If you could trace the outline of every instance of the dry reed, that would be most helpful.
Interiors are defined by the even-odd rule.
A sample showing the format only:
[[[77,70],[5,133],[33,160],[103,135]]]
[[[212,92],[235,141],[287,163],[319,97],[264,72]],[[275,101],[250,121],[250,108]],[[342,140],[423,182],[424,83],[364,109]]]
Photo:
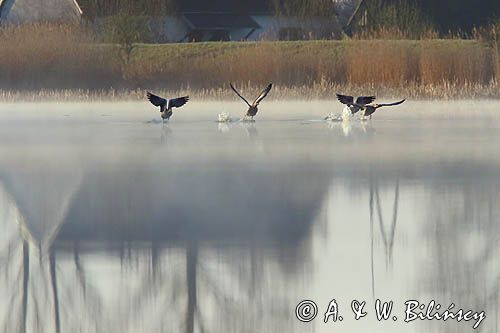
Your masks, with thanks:
[[[91,33],[83,27],[38,24],[18,27],[5,27],[0,30],[0,99],[7,100],[18,98],[26,91],[35,92],[27,99],[55,98],[84,100],[101,96],[108,98],[115,96],[142,97],[145,89],[158,91],[189,92],[193,95],[219,97],[229,96],[227,90],[228,81],[243,87],[255,89],[271,81],[277,86],[274,96],[319,98],[330,97],[334,91],[376,93],[385,96],[402,96],[429,98],[478,97],[500,97],[500,64],[498,48],[476,40],[357,40],[241,43],[207,43],[183,44],[139,45],[128,67],[125,80],[114,46],[96,43]]]
[[[83,27],[60,24],[31,24],[20,26],[5,26],[0,29],[0,88],[6,89],[75,88],[85,86],[90,87],[101,81],[106,86],[106,79],[113,75],[113,66],[108,55],[100,51],[98,47],[89,47],[93,40],[90,34]]]

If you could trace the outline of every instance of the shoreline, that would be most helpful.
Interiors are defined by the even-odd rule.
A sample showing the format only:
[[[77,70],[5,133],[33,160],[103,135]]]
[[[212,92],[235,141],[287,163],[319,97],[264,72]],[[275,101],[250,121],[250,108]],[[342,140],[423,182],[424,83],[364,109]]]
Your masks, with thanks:
[[[220,42],[173,44],[136,44],[128,62],[122,62],[116,45],[96,43],[77,30],[34,30],[27,27],[5,36],[0,51],[0,100],[64,100],[141,99],[147,89],[165,97],[188,94],[195,98],[218,99],[232,96],[229,86],[230,81],[245,94],[253,95],[259,92],[271,81],[274,85],[272,97],[309,99],[330,98],[337,92],[352,95],[373,95],[390,98],[433,99],[447,100],[458,98],[500,98],[500,51],[496,43],[491,45],[479,40],[441,39],[409,40],[332,40],[281,42]]]
[[[488,85],[471,84],[467,85],[456,85],[445,83],[441,85],[405,85],[401,88],[339,85],[332,85],[316,84],[311,86],[293,87],[274,86],[269,98],[271,100],[285,99],[290,100],[322,100],[335,99],[336,92],[355,96],[366,95],[374,95],[380,98],[405,98],[415,100],[500,100],[500,84],[493,82]],[[189,95],[192,99],[209,100],[232,100],[235,95],[229,88],[220,87],[211,89],[180,89],[176,90],[160,89],[112,89],[102,90],[68,89],[13,90],[0,90],[0,103],[19,102],[84,102],[127,101],[139,101],[144,99],[147,91],[151,91],[159,95],[167,97]],[[243,94],[256,95],[263,87],[247,86],[242,88]]]

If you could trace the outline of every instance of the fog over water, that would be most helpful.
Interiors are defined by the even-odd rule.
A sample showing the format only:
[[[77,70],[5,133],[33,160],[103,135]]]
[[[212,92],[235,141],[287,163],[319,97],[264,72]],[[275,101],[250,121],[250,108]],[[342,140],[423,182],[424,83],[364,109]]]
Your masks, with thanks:
[[[329,113],[342,111],[341,105],[333,101],[264,101],[253,123],[236,122],[216,123],[218,113],[225,112],[238,119],[246,110],[241,102],[191,102],[175,112],[169,123],[161,124],[158,111],[146,101],[125,103],[44,104],[0,104],[0,287],[0,332],[332,332],[471,332],[474,321],[404,321],[405,300],[436,301],[445,309],[452,303],[465,310],[485,311],[486,316],[478,331],[499,332],[500,270],[500,128],[500,101],[408,102],[399,107],[378,110],[371,121],[343,123],[321,121]],[[295,316],[296,304],[305,299],[314,300],[320,309],[315,321],[300,323]],[[393,301],[396,321],[378,322],[374,316],[374,300]],[[330,301],[336,298],[343,321],[323,323],[323,316]],[[352,300],[366,301],[368,316],[356,322],[350,305]]]

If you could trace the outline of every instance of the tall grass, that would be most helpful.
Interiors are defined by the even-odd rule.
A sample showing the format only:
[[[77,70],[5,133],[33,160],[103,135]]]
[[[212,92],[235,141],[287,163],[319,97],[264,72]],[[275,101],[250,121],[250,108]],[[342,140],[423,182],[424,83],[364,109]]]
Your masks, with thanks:
[[[492,48],[493,52],[493,59],[495,76],[497,81],[500,81],[500,19],[497,19],[497,21],[491,23],[491,24],[476,30],[477,35],[476,38],[483,41]]]
[[[146,89],[181,91],[202,95],[225,96],[228,82],[233,82],[243,87],[258,88],[271,81],[282,94],[298,95],[302,92],[309,97],[331,96],[334,91],[376,93],[383,95],[403,95],[415,97],[500,97],[500,68],[498,47],[481,41],[447,40],[358,40],[283,42],[170,44],[160,45],[138,44],[127,68],[127,76],[123,75],[123,67],[113,45],[96,43],[92,33],[81,27],[58,25],[32,25],[0,29],[0,94],[9,100],[18,95],[16,91],[44,91],[51,95],[50,91],[60,89],[76,92],[85,96],[94,96],[96,92],[114,95],[116,91],[142,91]]]
[[[144,75],[151,79],[143,83],[147,86],[156,85],[172,88],[172,80],[177,85],[198,89],[218,87],[232,81],[245,86],[259,86],[271,81],[283,87],[296,87],[313,86],[317,89],[334,86],[359,87],[368,87],[372,90],[410,90],[406,94],[439,97],[439,90],[455,90],[457,96],[467,96],[467,90],[476,97],[480,87],[484,87],[485,96],[500,96],[494,88],[496,78],[494,49],[473,41],[445,41],[441,40],[419,41],[356,40],[352,41],[265,43],[234,45],[214,44],[179,46],[144,46],[139,52],[144,56],[149,56],[161,50],[165,52],[163,57],[157,58],[155,65],[151,67],[151,60],[138,59],[132,66],[135,70],[137,83],[144,79]],[[446,91],[442,96],[453,96],[453,91]],[[194,52],[193,48],[197,48],[200,53]]]
[[[95,85],[106,86],[115,73],[115,65],[106,53],[101,51],[100,47],[90,47],[93,41],[92,34],[84,28],[78,26],[59,24],[31,24],[19,26],[5,26],[0,29],[0,88],[5,89],[73,88],[84,87],[91,87]]]

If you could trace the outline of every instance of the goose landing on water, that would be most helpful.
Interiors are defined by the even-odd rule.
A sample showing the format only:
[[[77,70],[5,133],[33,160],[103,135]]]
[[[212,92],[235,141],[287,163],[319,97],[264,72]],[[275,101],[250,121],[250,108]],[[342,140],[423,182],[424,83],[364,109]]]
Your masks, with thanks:
[[[362,112],[362,117],[365,118],[369,117],[371,119],[373,113],[378,109],[382,107],[389,106],[394,106],[402,104],[406,99],[397,102],[384,104],[370,104],[377,98],[374,96],[364,96],[356,98],[358,99],[354,103],[354,97],[337,94],[337,98],[341,103],[346,105],[349,108],[353,115],[360,111]]]
[[[364,108],[364,106],[373,102],[377,98],[374,96],[361,96],[356,99],[356,102],[354,102],[354,98],[353,96],[349,96],[343,95],[337,93],[337,98],[341,103],[346,105],[350,110],[352,114],[355,114]]]
[[[394,106],[402,104],[407,99],[403,99],[403,100],[397,102],[384,104],[380,104],[366,105],[364,108],[363,113],[363,117],[365,118],[369,117],[371,119],[373,112],[374,114],[376,110],[382,107],[389,106]]]
[[[186,96],[173,99],[166,99],[153,94],[147,91],[147,97],[150,102],[155,106],[160,107],[160,111],[161,115],[163,121],[168,120],[173,115],[172,108],[178,108],[186,104],[189,100],[189,96]]]
[[[259,95],[253,102],[251,105],[234,87],[230,82],[230,86],[233,91],[247,104],[249,108],[246,113],[244,118],[249,117],[253,120],[253,117],[257,114],[258,110],[258,106],[261,101],[267,96],[270,91],[272,87],[272,83],[269,84]]]

